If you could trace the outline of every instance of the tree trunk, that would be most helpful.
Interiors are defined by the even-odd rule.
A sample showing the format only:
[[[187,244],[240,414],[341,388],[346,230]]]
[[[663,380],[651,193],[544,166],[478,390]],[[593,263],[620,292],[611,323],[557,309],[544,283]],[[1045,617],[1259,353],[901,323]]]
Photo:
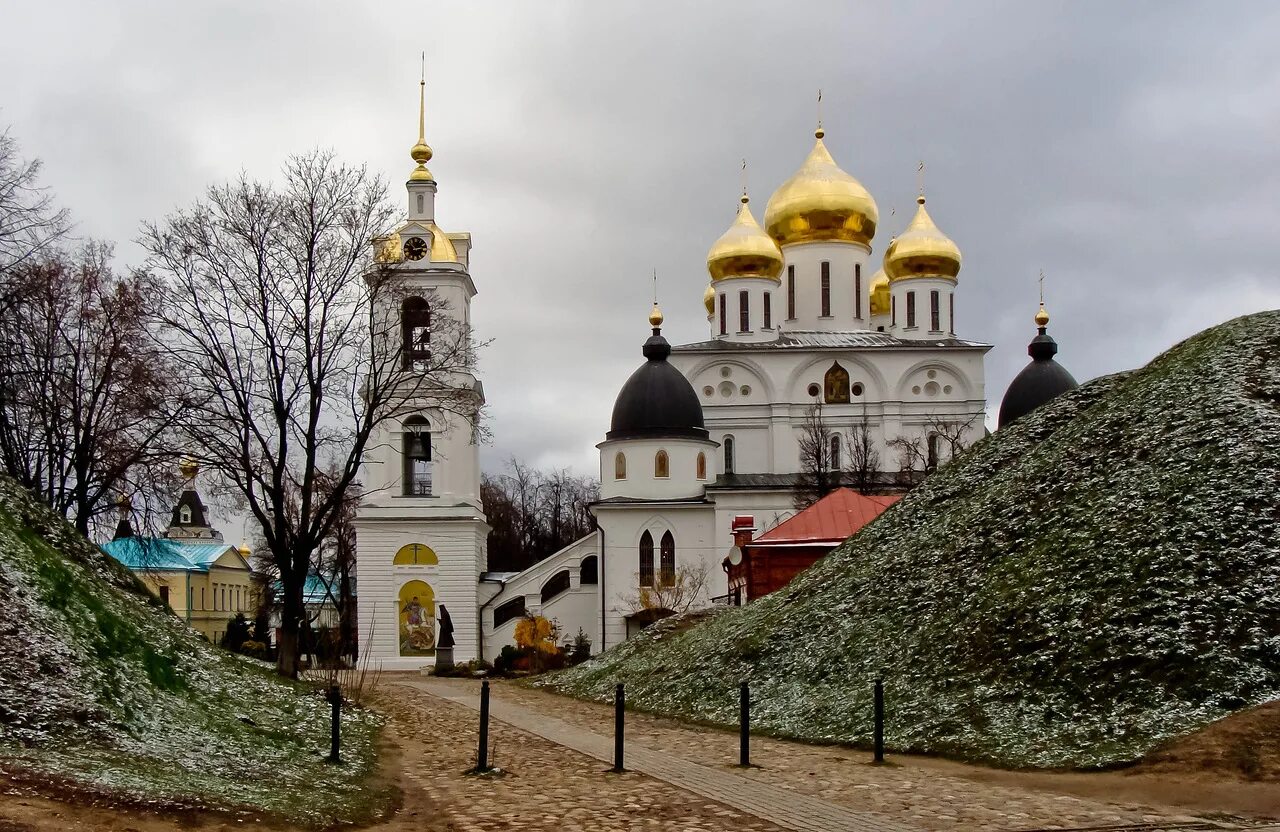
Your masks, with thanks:
[[[277,646],[277,671],[279,675],[289,678],[297,678],[302,612],[301,587],[282,586],[281,623]]]

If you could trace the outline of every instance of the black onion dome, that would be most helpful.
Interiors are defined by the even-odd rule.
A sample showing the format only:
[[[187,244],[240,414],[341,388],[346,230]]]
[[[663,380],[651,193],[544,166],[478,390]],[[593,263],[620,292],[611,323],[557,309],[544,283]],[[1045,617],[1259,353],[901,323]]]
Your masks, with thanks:
[[[648,360],[630,376],[618,394],[612,414],[611,428],[606,435],[607,440],[653,438],[682,438],[709,439],[709,434],[705,428],[701,405],[693,388],[683,374],[666,361],[672,348],[655,326],[652,336],[644,343],[643,353]]]
[[[1028,353],[1033,359],[1012,381],[1002,401],[998,418],[998,427],[1003,427],[1062,394],[1079,386],[1071,373],[1053,359],[1059,348],[1053,338],[1047,334],[1046,327],[1041,326],[1038,334],[1029,344]]]

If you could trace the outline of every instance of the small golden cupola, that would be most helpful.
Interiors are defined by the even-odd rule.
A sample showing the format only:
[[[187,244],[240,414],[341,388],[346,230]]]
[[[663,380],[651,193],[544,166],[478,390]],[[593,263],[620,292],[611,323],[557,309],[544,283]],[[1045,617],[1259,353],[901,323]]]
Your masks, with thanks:
[[[425,141],[425,76],[420,82],[420,105],[419,136],[417,141],[410,150],[411,157],[417,164],[416,168],[410,174],[409,181],[434,181],[434,177],[425,165],[432,158],[433,152],[431,148]]]
[[[880,268],[871,280],[869,288],[870,292],[870,316],[888,316],[891,312],[890,281],[884,270]]]
[[[708,317],[714,315],[716,299],[716,292],[714,286],[709,284],[704,292],[703,299],[703,303],[707,313]]]
[[[815,132],[815,145],[799,170],[774,192],[767,204],[765,214],[765,230],[780,246],[817,241],[846,241],[870,247],[878,221],[878,209],[872,196],[860,182],[837,165],[824,144],[824,132],[820,125]]]
[[[925,207],[925,198],[922,193],[917,199],[918,207],[916,214],[908,226],[887,248],[884,257],[884,270],[891,281],[915,277],[941,277],[956,281],[962,260],[960,251],[955,243],[938,229]]]
[[[721,280],[745,277],[759,277],[779,281],[783,265],[783,258],[779,247],[760,226],[750,210],[748,195],[744,192],[741,198],[736,219],[726,232],[711,246],[707,258],[707,266],[713,284]]]

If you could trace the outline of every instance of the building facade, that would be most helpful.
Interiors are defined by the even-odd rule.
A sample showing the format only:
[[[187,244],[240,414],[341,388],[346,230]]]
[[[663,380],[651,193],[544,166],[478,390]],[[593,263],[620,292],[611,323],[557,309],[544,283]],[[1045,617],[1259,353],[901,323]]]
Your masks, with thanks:
[[[803,440],[816,412],[832,435],[821,465],[845,470],[854,453],[877,459],[870,481],[877,490],[897,491],[985,434],[984,356],[991,346],[959,336],[956,304],[961,258],[958,246],[937,227],[920,194],[914,218],[875,256],[879,216],[875,201],[859,181],[835,164],[820,126],[800,169],[772,194],[760,225],[744,191],[735,220],[708,252],[704,309],[709,336],[701,342],[671,346],[661,334],[662,316],[655,303],[640,368],[623,384],[599,450],[601,499],[593,508],[600,529],[520,574],[485,572],[486,536],[474,426],[464,414],[412,410],[382,433],[366,468],[369,497],[357,520],[361,589],[361,639],[384,667],[408,668],[432,665],[444,649],[453,661],[495,657],[521,615],[554,617],[566,639],[581,629],[599,652],[677,607],[706,605],[730,592],[723,561],[733,544],[733,518],[747,517],[763,532],[794,515],[797,488],[805,472]],[[468,269],[469,235],[445,235],[435,223],[436,182],[424,165],[432,157],[420,131],[408,189],[409,219],[380,246],[379,254],[423,290],[399,309],[409,352],[416,322],[433,319],[432,298],[448,298],[443,312],[467,323],[475,288]],[[484,400],[478,381],[467,375],[448,381]]]

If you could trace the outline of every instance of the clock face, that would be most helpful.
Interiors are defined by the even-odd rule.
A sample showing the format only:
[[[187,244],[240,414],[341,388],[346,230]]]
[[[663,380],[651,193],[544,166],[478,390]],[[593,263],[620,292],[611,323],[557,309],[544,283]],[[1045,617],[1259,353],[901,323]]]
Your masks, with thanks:
[[[428,247],[425,241],[420,237],[410,237],[404,244],[403,249],[404,253],[407,258],[415,261],[423,259],[426,255],[428,251]]]

